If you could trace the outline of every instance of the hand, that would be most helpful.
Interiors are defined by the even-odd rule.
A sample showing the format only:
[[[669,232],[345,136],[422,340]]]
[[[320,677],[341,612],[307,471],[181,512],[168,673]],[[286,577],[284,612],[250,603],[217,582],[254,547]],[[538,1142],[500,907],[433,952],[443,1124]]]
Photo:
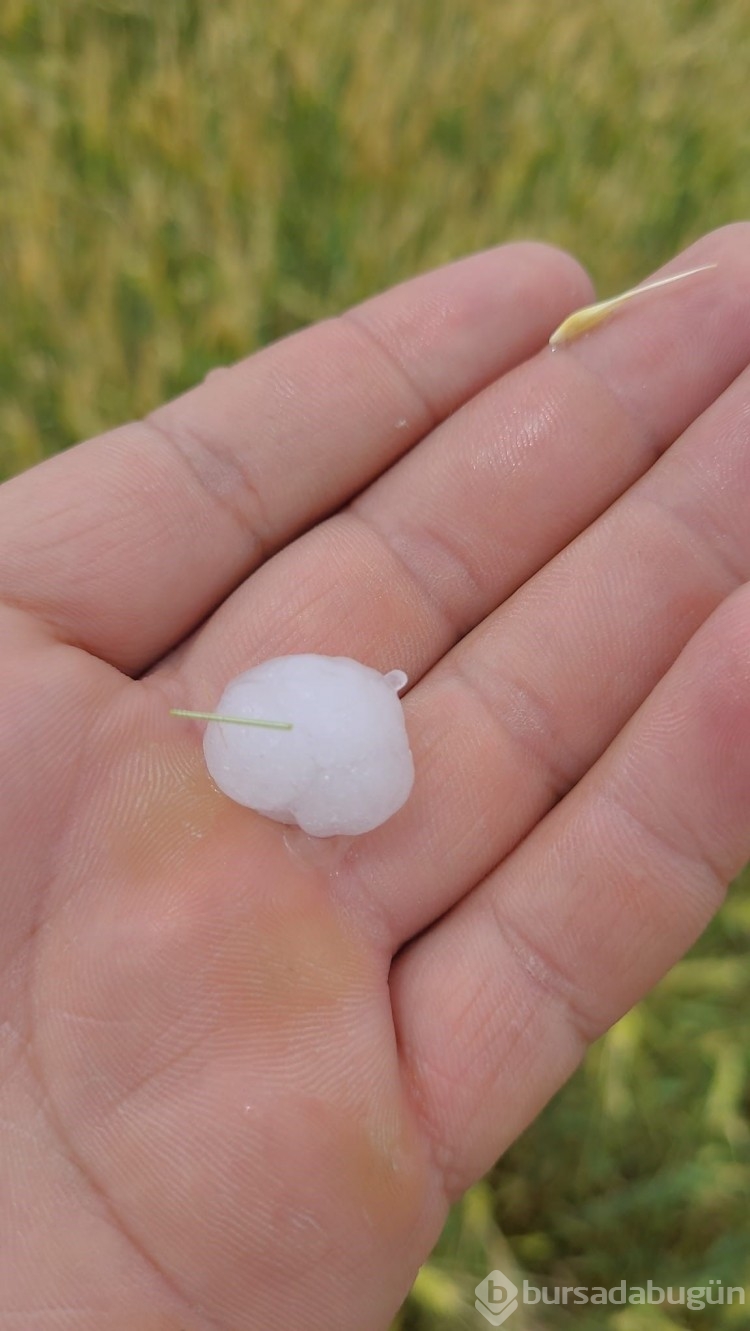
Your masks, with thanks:
[[[81,1331],[383,1330],[439,1233],[448,1202],[489,1166],[575,1068],[586,1046],[648,989],[701,932],[750,850],[750,598],[737,588],[750,572],[749,230],[735,225],[701,240],[668,271],[718,261],[717,269],[630,303],[589,336],[552,352],[545,341],[564,315],[593,296],[573,261],[540,245],[510,245],[426,275],[221,372],[151,416],[50,460],[0,489],[1,1006],[0,1284],[18,1325]],[[200,723],[170,718],[168,707],[212,708],[228,679],[266,657],[297,652],[340,654],[411,677],[404,708],[418,775],[410,802],[378,831],[362,837],[317,841],[232,804],[212,787],[202,760]]]

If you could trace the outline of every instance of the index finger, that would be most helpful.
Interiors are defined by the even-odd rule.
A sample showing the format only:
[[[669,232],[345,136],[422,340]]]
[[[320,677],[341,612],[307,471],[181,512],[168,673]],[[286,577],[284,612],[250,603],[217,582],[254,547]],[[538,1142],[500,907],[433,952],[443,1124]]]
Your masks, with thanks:
[[[571,258],[543,245],[523,242],[488,251],[411,280],[335,319],[294,335],[233,366],[210,374],[204,383],[140,422],[123,426],[44,463],[0,489],[0,597],[30,610],[65,638],[129,672],[139,673],[184,637],[266,557],[345,502],[483,386],[535,352],[567,311],[589,298],[589,281]]]

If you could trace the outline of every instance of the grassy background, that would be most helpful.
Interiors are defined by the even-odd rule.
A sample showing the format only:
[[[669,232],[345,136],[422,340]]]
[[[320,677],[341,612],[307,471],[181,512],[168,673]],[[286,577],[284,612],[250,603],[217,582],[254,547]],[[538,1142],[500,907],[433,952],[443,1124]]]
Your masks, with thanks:
[[[745,0],[575,0],[376,0],[0,0],[0,476],[9,474],[95,431],[147,410],[221,363],[423,268],[504,239],[533,236],[567,246],[586,262],[604,294],[631,284],[705,229],[750,214],[750,127],[747,62],[750,17]],[[495,1171],[457,1208],[397,1323],[399,1331],[448,1331],[485,1326],[473,1308],[473,1285],[494,1265],[531,1282],[704,1284],[712,1277],[750,1287],[750,964],[750,902],[740,883],[705,938],[653,994],[598,1044],[581,1070]],[[578,1326],[619,1331],[750,1327],[750,1309],[673,1310],[631,1308],[518,1310],[512,1331]]]

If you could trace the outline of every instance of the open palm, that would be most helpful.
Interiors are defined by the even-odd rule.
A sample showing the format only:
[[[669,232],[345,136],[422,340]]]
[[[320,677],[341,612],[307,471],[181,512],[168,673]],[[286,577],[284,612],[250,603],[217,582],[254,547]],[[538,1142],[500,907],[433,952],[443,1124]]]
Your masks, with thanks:
[[[748,230],[736,225],[701,240],[668,271],[716,261],[717,270],[634,303],[588,337],[552,353],[545,341],[560,319],[592,294],[573,261],[541,245],[509,245],[424,276],[221,372],[152,416],[52,459],[0,489],[0,1121],[6,1142],[0,1155],[0,1309],[11,1326],[106,1331],[385,1328],[439,1232],[449,1202],[497,1157],[574,1069],[587,1045],[651,986],[702,930],[750,849],[750,599],[738,589],[750,570],[750,347]],[[203,764],[200,723],[170,718],[169,707],[212,708],[228,679],[263,659],[297,651],[351,656],[383,671],[402,667],[411,681],[403,704],[417,771],[414,794],[392,821],[364,837],[317,840],[232,804],[213,787]]]

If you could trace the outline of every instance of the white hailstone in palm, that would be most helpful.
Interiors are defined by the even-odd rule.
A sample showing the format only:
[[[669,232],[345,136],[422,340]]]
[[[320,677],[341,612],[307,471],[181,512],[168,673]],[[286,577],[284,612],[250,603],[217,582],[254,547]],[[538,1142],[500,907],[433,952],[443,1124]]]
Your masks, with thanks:
[[[350,658],[304,654],[271,659],[244,672],[227,685],[214,713],[198,713],[209,720],[203,739],[207,768],[217,786],[231,799],[279,822],[295,824],[314,837],[364,833],[378,827],[403,806],[413,786],[414,770],[399,692],[408,681],[402,670],[381,673]]]

